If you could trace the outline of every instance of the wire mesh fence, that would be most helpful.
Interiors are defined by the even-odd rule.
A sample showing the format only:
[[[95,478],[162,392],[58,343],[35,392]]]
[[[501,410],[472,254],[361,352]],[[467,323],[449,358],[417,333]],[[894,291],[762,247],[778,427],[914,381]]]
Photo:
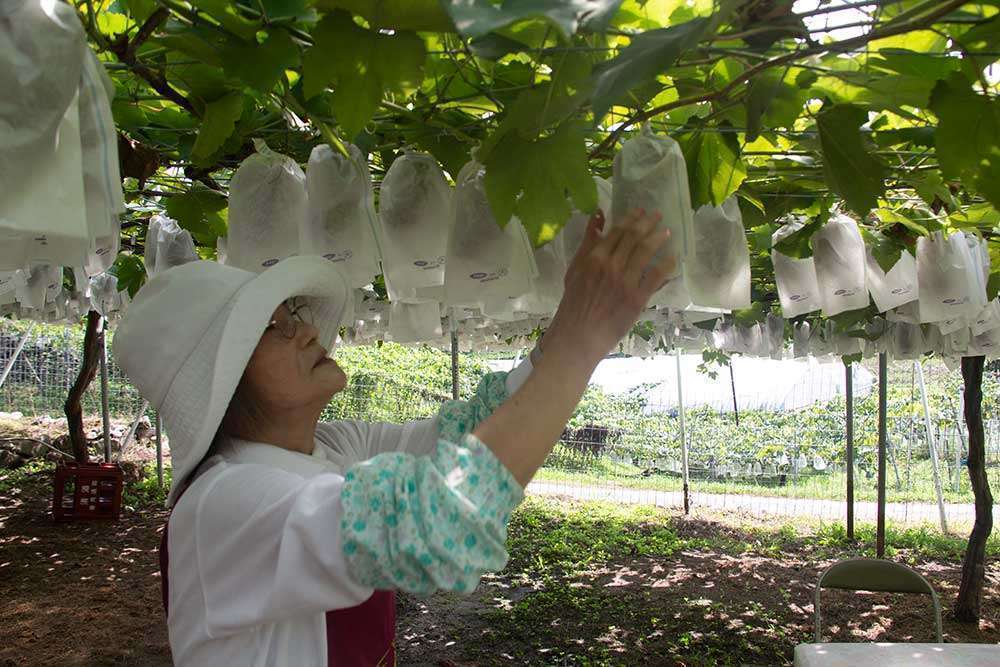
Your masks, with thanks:
[[[845,493],[848,469],[845,404],[843,395],[790,410],[743,409],[736,413],[704,401],[684,411],[691,506],[842,522],[846,512]],[[592,386],[531,486],[529,492],[673,507],[683,507],[682,459],[680,412],[676,394],[631,392],[611,397]],[[936,378],[928,431],[908,365],[894,364],[890,378],[886,492],[888,520],[899,523],[939,523],[942,507],[950,529],[962,529],[973,521],[973,499],[966,470],[967,443],[958,398],[952,399],[958,376],[939,367],[931,376],[952,378],[947,388]],[[0,410],[31,415],[61,416],[65,398],[78,373],[83,334],[79,328],[38,327],[31,331],[0,390]],[[397,422],[432,417],[448,395],[375,370],[353,372],[349,386],[328,405],[322,418]],[[855,399],[854,477],[855,515],[859,523],[876,520],[877,411],[874,391]],[[109,343],[109,408],[113,419],[134,419],[143,401],[114,362]],[[987,469],[992,488],[1000,488],[1000,418],[993,415],[991,402],[985,413]],[[6,368],[29,324],[4,323],[0,325],[0,370]],[[100,414],[100,387],[96,380],[84,397],[85,414]],[[772,396],[754,397],[744,390],[736,397],[741,405],[767,405]]]

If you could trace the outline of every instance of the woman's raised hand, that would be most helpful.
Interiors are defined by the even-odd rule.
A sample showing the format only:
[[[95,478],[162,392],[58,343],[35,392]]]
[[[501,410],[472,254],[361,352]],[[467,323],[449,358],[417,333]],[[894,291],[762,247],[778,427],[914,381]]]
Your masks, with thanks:
[[[583,356],[582,361],[595,364],[610,352],[632,327],[654,293],[662,287],[667,276],[673,273],[677,258],[667,255],[652,261],[669,237],[669,230],[658,228],[659,214],[647,214],[643,209],[633,209],[605,236],[600,235],[606,220],[600,211],[591,217],[584,240],[567,270],[564,296],[544,338],[544,348],[568,346]]]

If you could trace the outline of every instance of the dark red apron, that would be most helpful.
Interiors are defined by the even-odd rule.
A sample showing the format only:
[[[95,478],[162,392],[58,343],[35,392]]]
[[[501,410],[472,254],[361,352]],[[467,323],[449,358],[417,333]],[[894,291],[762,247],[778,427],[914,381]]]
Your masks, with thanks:
[[[396,665],[394,640],[395,636],[395,593],[391,591],[375,591],[371,597],[363,603],[353,607],[326,612],[327,658],[327,667],[356,666],[370,666],[387,667]],[[169,589],[168,574],[168,520],[164,526],[159,551],[162,599],[164,610],[168,614]]]

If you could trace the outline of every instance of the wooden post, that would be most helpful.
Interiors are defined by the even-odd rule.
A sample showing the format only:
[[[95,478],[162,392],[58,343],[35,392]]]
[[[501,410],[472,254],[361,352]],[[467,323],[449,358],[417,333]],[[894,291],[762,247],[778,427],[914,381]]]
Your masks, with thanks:
[[[876,554],[878,558],[884,558],[885,548],[886,479],[887,404],[887,354],[883,351],[879,356],[878,379],[879,384],[878,407],[878,441],[877,464],[877,511]]]
[[[854,413],[853,366],[848,361],[845,365],[845,389],[846,411],[847,466],[846,497],[847,506],[846,511],[846,520],[847,538],[852,541],[855,539],[854,504]]]
[[[689,467],[688,446],[686,437],[685,418],[685,412],[682,389],[681,352],[679,348],[675,348],[677,375],[678,405],[679,424],[681,444],[682,462],[683,498],[684,514],[688,515],[690,511],[689,476]]]
[[[982,416],[982,378],[985,360],[983,356],[962,358],[961,365],[965,390],[964,399],[965,422],[968,428],[968,469],[975,500],[975,520],[963,561],[962,574],[959,593],[954,608],[956,619],[962,622],[979,622],[985,577],[986,543],[992,531],[993,519],[992,511],[993,501],[985,465],[985,437]]]

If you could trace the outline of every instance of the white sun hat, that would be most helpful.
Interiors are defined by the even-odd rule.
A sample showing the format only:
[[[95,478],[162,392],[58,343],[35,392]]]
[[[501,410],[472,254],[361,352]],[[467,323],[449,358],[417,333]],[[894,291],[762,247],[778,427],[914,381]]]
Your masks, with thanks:
[[[307,297],[321,345],[330,350],[335,340],[344,309],[348,303],[348,287],[339,270],[324,258],[299,256],[286,259],[258,274],[208,261],[197,261],[170,269],[156,276],[140,289],[117,329],[113,344],[114,358],[150,405],[161,412],[170,441],[173,473],[167,506],[173,506],[186,480],[207,453],[249,359],[269,323],[275,308],[290,297]]]

